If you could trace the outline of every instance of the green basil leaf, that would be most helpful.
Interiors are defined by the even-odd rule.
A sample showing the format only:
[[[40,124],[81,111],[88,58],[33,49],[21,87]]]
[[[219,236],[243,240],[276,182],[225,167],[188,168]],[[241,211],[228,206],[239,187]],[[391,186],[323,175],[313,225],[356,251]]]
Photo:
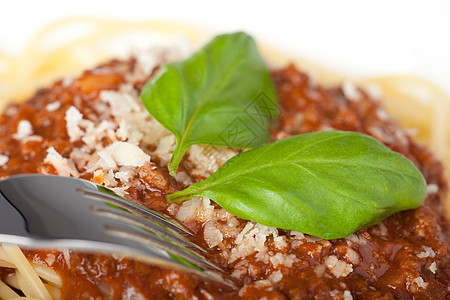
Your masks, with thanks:
[[[426,198],[426,183],[421,173],[412,162],[400,154],[392,151],[372,137],[353,132],[325,131],[290,137],[240,154],[227,161],[216,173],[204,181],[196,183],[184,190],[168,195],[168,201],[180,201],[196,196],[204,196],[212,199],[228,211],[241,218],[284,229],[298,231],[326,239],[342,238],[358,230],[375,224],[392,214],[402,210],[417,208]]]
[[[269,73],[259,54],[254,40],[247,34],[240,32],[215,37],[212,41],[188,59],[182,62],[166,64],[144,87],[141,94],[141,98],[145,106],[152,116],[167,129],[175,135],[177,142],[176,148],[169,164],[169,170],[172,175],[176,174],[177,167],[184,153],[188,147],[194,144],[203,144],[243,148],[250,148],[261,145],[269,140],[268,128],[271,119],[275,118],[278,113],[278,107],[274,86]]]

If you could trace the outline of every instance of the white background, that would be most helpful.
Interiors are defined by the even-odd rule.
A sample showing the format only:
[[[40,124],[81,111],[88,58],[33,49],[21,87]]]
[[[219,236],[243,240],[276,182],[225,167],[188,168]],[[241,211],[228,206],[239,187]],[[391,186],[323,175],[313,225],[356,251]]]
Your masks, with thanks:
[[[441,86],[450,94],[450,1],[443,0],[419,1],[382,0],[374,1],[351,0],[339,1],[335,0],[303,1],[249,1],[241,0],[215,1],[136,1],[132,0],[120,1],[84,1],[36,1],[0,0],[0,50],[12,53],[19,52],[24,46],[26,41],[41,27],[55,20],[72,16],[90,16],[111,17],[128,20],[173,20],[199,25],[218,32],[245,30],[259,39],[313,61],[329,69],[339,71],[350,76],[389,75],[393,74],[414,75],[429,79]]]

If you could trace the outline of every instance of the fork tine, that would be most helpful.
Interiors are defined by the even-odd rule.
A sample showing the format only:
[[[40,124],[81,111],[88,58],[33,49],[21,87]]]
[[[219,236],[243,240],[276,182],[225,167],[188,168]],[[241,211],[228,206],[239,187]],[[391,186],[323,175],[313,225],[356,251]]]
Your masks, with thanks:
[[[92,206],[91,210],[95,213],[124,223],[127,227],[120,227],[108,225],[104,227],[105,231],[110,234],[140,243],[149,247],[155,247],[164,250],[171,256],[178,257],[192,265],[202,273],[206,270],[208,275],[230,288],[237,288],[238,286],[223,268],[212,262],[202,254],[207,252],[205,249],[185,239],[194,235],[191,231],[182,225],[175,221],[167,218],[161,214],[145,207],[142,207],[123,198],[111,191],[112,195],[103,191],[102,195],[95,190],[91,191],[77,188],[77,192],[91,199],[107,204],[111,204],[125,210],[128,214],[119,210],[112,210],[112,207],[107,207],[108,209]],[[193,253],[190,249],[195,249],[202,253]],[[127,226],[136,226],[131,228]]]
[[[215,279],[223,282],[228,286],[233,288],[237,287],[236,283],[225,273],[223,269],[214,264],[209,261],[186,250],[184,250],[173,244],[169,243],[165,240],[148,232],[136,229],[132,230],[131,228],[114,225],[105,225],[104,229],[109,234],[126,239],[132,240],[148,247],[155,247],[164,250],[172,257],[174,256],[185,261],[194,266],[200,271],[204,270]]]
[[[125,213],[117,210],[113,210],[109,206],[108,209],[92,206],[91,210],[95,213],[102,216],[107,217],[127,223],[144,229],[164,238],[173,243],[181,247],[186,247],[191,249],[195,249],[204,253],[206,253],[206,250],[199,246],[179,236],[174,234],[158,224],[143,218],[134,215],[130,213]]]
[[[118,253],[162,267],[196,274],[202,278],[212,280],[225,287],[236,288],[237,284],[227,272],[207,259],[202,253],[184,244],[189,237],[185,230],[161,216],[118,196],[101,194],[101,189],[97,190],[97,185],[87,181],[66,177],[35,175],[21,175],[0,181],[0,195],[4,195],[3,203],[14,210],[0,209],[1,219],[5,218],[18,227],[12,230],[8,223],[0,231],[0,242],[19,244],[33,249],[40,248],[68,248],[95,252]],[[13,218],[7,218],[11,212],[18,212]],[[20,220],[16,218],[18,213],[22,217]],[[180,242],[175,244],[170,241]]]
[[[157,212],[153,211],[148,208],[137,205],[117,195],[101,194],[95,192],[89,191],[82,189],[77,189],[77,192],[94,200],[105,202],[112,204],[144,218],[152,221],[166,228],[172,232],[183,237],[188,236],[193,236],[193,234],[190,230],[178,223],[172,220],[168,219],[161,214]]]

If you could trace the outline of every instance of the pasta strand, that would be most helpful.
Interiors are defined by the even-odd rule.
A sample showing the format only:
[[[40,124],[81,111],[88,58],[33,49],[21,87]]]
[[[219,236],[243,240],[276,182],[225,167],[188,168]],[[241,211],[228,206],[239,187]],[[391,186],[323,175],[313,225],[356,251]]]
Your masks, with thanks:
[[[24,279],[30,286],[32,293],[37,297],[47,300],[47,299],[51,300],[52,298],[39,277],[33,268],[31,264],[27,259],[21,250],[17,245],[5,245],[4,243],[3,248],[5,250],[16,266],[19,273]],[[18,278],[19,283],[20,285],[19,276]]]

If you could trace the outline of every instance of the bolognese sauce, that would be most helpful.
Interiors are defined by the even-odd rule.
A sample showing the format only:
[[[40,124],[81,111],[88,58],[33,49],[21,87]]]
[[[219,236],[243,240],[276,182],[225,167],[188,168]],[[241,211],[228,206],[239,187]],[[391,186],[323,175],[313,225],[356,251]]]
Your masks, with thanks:
[[[146,81],[158,70],[157,66],[148,73],[144,72],[135,58],[124,61],[113,61],[85,72],[78,79],[57,81],[52,87],[39,90],[27,102],[9,105],[0,118],[0,153],[2,157],[0,171],[2,177],[22,173],[56,174],[83,178],[110,187],[131,201],[152,208],[177,219],[195,233],[195,242],[210,250],[208,256],[226,269],[241,287],[232,292],[188,274],[163,269],[116,255],[90,254],[64,250],[22,250],[30,261],[53,268],[62,278],[62,299],[438,299],[448,298],[450,286],[449,222],[444,207],[447,185],[442,166],[424,147],[420,146],[388,116],[380,101],[364,90],[347,83],[337,87],[325,87],[317,84],[307,75],[292,65],[272,73],[280,103],[280,114],[271,130],[273,140],[314,131],[336,129],[366,133],[409,158],[422,172],[428,182],[428,197],[420,208],[398,213],[378,224],[342,239],[325,240],[298,232],[279,230],[235,217],[208,199],[200,198],[180,204],[168,204],[164,197],[208,176],[222,163],[239,151],[232,149],[195,147],[184,157],[178,175],[172,178],[167,171],[168,155],[175,140],[145,110],[139,100],[139,93]],[[99,160],[99,153],[117,142],[127,142],[140,147],[152,157],[150,163],[135,167],[125,165],[109,166]],[[11,273],[11,269],[1,267],[0,276],[4,279]]]

